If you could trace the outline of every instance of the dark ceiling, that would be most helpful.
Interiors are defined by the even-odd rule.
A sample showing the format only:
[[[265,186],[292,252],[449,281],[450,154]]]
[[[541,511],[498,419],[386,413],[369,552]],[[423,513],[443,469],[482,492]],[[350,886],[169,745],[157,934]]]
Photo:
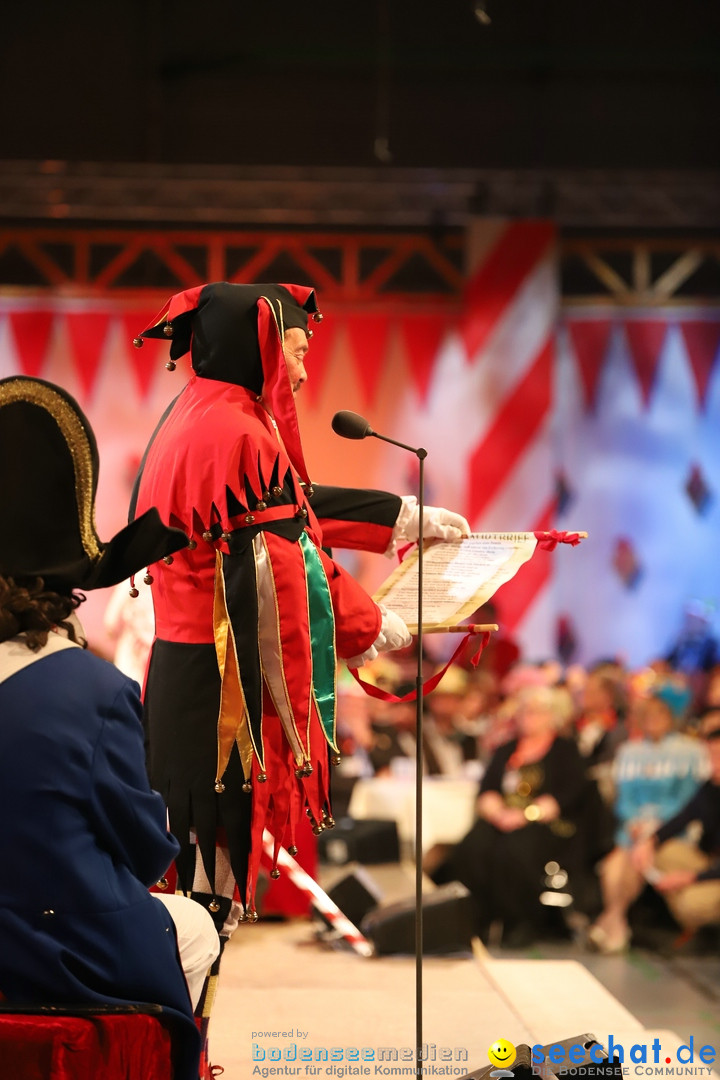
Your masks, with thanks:
[[[100,0],[16,3],[3,12],[0,82],[3,104],[0,126],[0,153],[4,159],[343,166],[390,164],[401,167],[700,168],[720,166],[720,2],[713,0],[507,0],[387,0],[295,2],[288,0],[131,0],[110,4]]]

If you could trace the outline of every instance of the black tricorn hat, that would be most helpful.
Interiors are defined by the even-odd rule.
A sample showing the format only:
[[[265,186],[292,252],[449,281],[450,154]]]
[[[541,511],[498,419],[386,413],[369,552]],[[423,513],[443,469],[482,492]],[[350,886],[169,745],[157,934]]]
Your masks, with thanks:
[[[97,445],[92,428],[75,400],[63,389],[46,381],[20,376],[0,380],[0,572],[5,577],[41,576],[48,587],[63,592],[109,587],[187,545],[189,539],[181,530],[164,526],[156,509],[152,508],[105,543],[99,539],[95,524],[95,499],[99,468]]]

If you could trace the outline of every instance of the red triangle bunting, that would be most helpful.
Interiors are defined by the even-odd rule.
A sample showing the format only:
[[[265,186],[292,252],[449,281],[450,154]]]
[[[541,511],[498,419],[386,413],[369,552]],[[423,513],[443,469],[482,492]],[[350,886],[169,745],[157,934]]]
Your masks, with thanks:
[[[373,401],[385,362],[389,328],[389,317],[385,315],[358,315],[346,317],[346,326],[349,344],[354,353],[355,363],[364,398],[363,405],[369,405]]]
[[[448,323],[448,316],[419,314],[401,319],[401,329],[408,356],[408,365],[422,402],[426,401],[432,373]]]
[[[121,320],[123,341],[127,348],[127,353],[138,383],[142,400],[146,399],[158,370],[169,358],[169,346],[158,348],[155,341],[145,341],[144,346],[138,349],[131,343],[141,331],[150,324],[156,313],[145,310],[140,312],[133,311],[122,313]]]
[[[55,316],[55,312],[43,310],[31,310],[29,311],[9,311],[9,318],[17,350],[21,371],[25,376],[38,377],[42,369]]]
[[[654,378],[668,326],[666,320],[639,320],[626,322],[625,327],[629,348],[645,406],[649,404]]]
[[[303,391],[311,405],[315,406],[319,401],[325,380],[326,373],[335,343],[338,329],[338,320],[326,318],[320,326],[313,329],[313,335],[310,341],[305,363],[308,379]]]
[[[110,317],[109,313],[90,312],[66,313],[74,362],[86,399],[92,397]]]
[[[697,321],[693,320],[679,323],[695,379],[698,396],[701,407],[705,406],[708,385],[720,343],[720,321]]]
[[[586,407],[594,408],[598,379],[605,357],[608,341],[612,324],[610,320],[571,320],[567,322],[568,331],[576,357],[582,381]]]

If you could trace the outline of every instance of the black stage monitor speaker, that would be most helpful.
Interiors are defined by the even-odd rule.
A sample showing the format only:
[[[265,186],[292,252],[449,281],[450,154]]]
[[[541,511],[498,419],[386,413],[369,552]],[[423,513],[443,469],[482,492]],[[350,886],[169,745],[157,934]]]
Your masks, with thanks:
[[[337,865],[344,865],[350,862],[365,864],[377,864],[397,862],[400,856],[397,826],[395,820],[384,820],[343,818],[337,821],[335,828],[322,832],[318,838],[318,849],[319,857],[322,862]]]
[[[360,865],[350,868],[328,891],[327,895],[353,924],[357,928],[365,916],[379,905],[381,898],[381,892],[368,873]],[[333,926],[318,908],[313,908],[314,914],[323,922],[329,926]]]
[[[515,1047],[516,1056],[507,1068],[500,1068],[496,1065],[489,1064],[463,1076],[458,1080],[499,1080],[502,1076],[512,1080],[570,1080],[575,1077],[581,1080],[604,1078],[611,1080],[622,1080],[622,1064],[616,1059],[609,1059],[607,1053],[592,1033],[584,1033],[579,1035],[537,1048],[522,1044]]]
[[[422,912],[423,916],[423,955],[444,955],[471,951],[473,937],[475,933],[475,908],[470,893],[460,882],[451,882],[423,896]],[[390,905],[378,907],[363,919],[360,928],[362,932],[373,944],[378,955],[395,954],[413,954],[415,950],[415,924],[416,918],[415,897]]]

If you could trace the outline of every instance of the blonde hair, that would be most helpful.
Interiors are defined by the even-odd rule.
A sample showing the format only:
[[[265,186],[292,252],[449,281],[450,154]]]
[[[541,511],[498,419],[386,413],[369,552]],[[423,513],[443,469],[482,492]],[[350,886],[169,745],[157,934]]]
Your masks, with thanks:
[[[560,729],[570,721],[574,712],[574,708],[571,694],[563,687],[535,686],[527,686],[518,692],[517,699],[520,712],[528,707],[542,708],[551,714],[555,728]]]

